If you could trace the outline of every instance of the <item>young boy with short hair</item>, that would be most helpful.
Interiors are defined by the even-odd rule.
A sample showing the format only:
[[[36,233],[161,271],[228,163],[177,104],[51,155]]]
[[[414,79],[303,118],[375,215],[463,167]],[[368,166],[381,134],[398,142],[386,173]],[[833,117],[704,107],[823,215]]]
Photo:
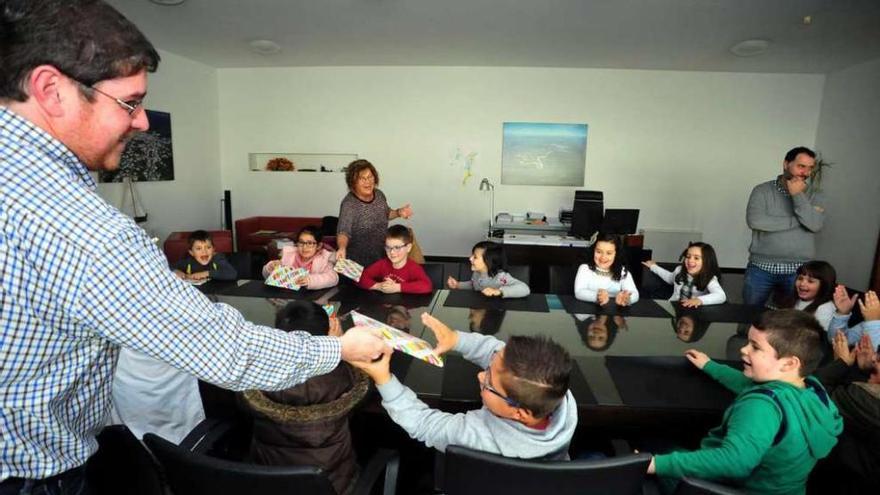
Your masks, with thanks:
[[[793,309],[766,312],[749,330],[748,342],[740,351],[744,366],[743,372],[715,362],[702,352],[690,349],[685,354],[688,360],[738,395],[725,412],[720,426],[711,430],[697,451],[672,453],[654,456],[648,470],[662,477],[677,479],[686,476],[716,481],[741,487],[750,493],[777,494],[803,494],[809,473],[818,460],[828,455],[842,430],[842,420],[836,407],[818,380],[810,374],[815,370],[820,358],[821,327],[812,315]]]
[[[412,236],[408,228],[402,225],[394,225],[389,228],[386,235],[385,244],[386,258],[377,261],[364,270],[358,283],[361,288],[380,291],[384,293],[402,293],[423,294],[432,292],[433,288],[430,280],[421,265],[409,259],[408,255],[412,248]]]
[[[173,268],[176,275],[185,280],[197,281],[206,279],[223,280],[234,280],[238,277],[235,268],[228,262],[223,254],[215,252],[211,235],[205,230],[196,230],[188,237],[189,247],[187,257],[178,261]]]
[[[378,361],[353,363],[367,373],[375,382],[382,398],[382,404],[391,418],[412,437],[442,452],[449,445],[457,445],[514,458],[535,459],[568,459],[568,448],[577,424],[577,403],[568,388],[571,365],[570,356],[562,347],[546,337],[513,336],[507,344],[491,336],[453,330],[429,314],[423,313],[422,322],[432,330],[438,342],[435,350],[439,355],[453,349],[485,370],[477,374],[480,385],[483,408],[465,413],[451,414],[430,408],[415,396],[413,391],[399,382],[389,371],[390,349]]]

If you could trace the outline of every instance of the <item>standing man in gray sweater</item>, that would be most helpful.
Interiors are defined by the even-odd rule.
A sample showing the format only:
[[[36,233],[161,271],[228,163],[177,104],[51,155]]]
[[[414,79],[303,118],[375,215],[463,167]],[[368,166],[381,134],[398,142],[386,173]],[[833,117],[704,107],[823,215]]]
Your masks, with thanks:
[[[814,258],[815,252],[814,234],[822,228],[824,220],[824,204],[821,197],[809,182],[816,164],[816,153],[805,147],[796,147],[786,153],[783,163],[783,173],[774,180],[756,185],[749,198],[747,210],[747,224],[752,230],[749,261],[745,275],[743,291],[744,304],[764,305],[774,289],[785,294],[792,294],[797,270],[801,264]]]

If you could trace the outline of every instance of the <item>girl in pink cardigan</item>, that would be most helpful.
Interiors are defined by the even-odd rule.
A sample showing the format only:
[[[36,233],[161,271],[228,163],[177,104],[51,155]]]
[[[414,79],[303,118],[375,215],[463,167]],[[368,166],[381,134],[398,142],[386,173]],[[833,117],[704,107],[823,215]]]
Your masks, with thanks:
[[[314,226],[305,226],[298,232],[297,237],[296,248],[289,246],[283,247],[281,259],[269,261],[263,268],[262,273],[264,279],[280,265],[295,268],[307,268],[309,274],[298,279],[296,283],[311,290],[327,288],[338,284],[338,274],[333,269],[335,262],[335,252],[326,248],[322,243],[322,234],[319,228]]]

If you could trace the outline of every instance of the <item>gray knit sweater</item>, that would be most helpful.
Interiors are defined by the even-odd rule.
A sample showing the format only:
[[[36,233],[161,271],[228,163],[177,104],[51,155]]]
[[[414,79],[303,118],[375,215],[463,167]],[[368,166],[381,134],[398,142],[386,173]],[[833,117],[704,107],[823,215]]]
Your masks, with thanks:
[[[770,263],[787,262],[803,262],[813,259],[815,254],[814,234],[822,228],[824,220],[824,204],[820,194],[811,189],[791,197],[787,192],[782,192],[777,184],[780,178],[756,185],[750,196],[747,209],[747,224],[752,230],[749,261]]]

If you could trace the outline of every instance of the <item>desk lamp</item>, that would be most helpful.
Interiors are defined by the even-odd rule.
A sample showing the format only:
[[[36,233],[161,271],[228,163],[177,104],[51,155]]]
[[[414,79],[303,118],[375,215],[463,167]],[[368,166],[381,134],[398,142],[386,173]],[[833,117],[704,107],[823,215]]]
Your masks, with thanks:
[[[479,191],[491,191],[491,207],[490,226],[490,230],[494,224],[495,219],[494,208],[494,186],[487,178],[483,178],[479,185]]]

